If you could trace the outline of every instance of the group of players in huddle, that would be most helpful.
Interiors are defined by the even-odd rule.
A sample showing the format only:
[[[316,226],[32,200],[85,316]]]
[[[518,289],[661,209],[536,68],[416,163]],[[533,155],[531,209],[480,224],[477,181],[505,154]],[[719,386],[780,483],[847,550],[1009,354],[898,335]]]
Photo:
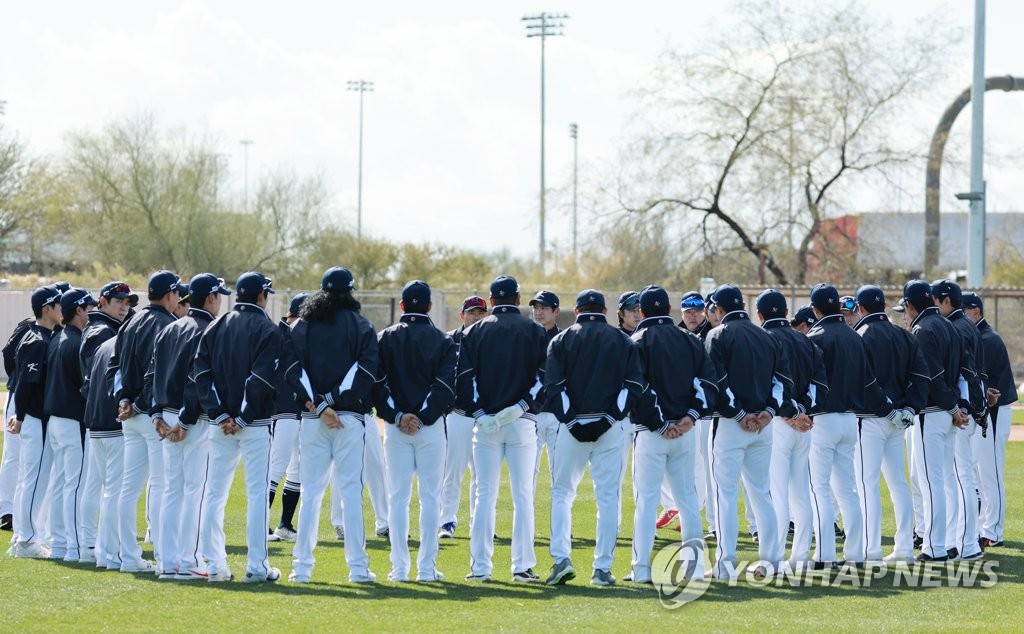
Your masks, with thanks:
[[[239,459],[245,463],[247,561],[244,582],[274,582],[282,575],[269,561],[268,540],[295,540],[290,582],[308,583],[312,576],[323,495],[332,486],[332,522],[344,547],[350,582],[374,583],[365,542],[362,489],[370,487],[379,536],[390,539],[390,582],[411,580],[409,508],[415,478],[420,504],[416,581],[439,581],[438,540],[455,536],[464,476],[469,469],[470,581],[491,580],[497,502],[503,462],[507,464],[513,508],[510,570],[514,582],[539,582],[535,549],[535,495],[542,450],[547,447],[551,489],[549,585],[564,584],[577,574],[572,562],[572,506],[588,466],[598,507],[591,584],[613,586],[612,564],[622,521],[622,493],[631,447],[634,514],[629,582],[651,584],[655,531],[678,517],[681,540],[699,550],[716,543],[710,570],[699,555],[686,563],[686,577],[735,578],[741,486],[759,554],[758,575],[881,562],[972,560],[1002,544],[1006,502],[1003,477],[1012,403],[1017,400],[1007,349],[985,319],[982,298],[949,281],[909,281],[896,307],[873,285],[844,298],[828,283],[813,287],[810,303],[791,314],[785,295],[771,288],[757,295],[752,315],[738,286],[725,284],[706,296],[692,290],[681,297],[682,320],[675,323],[669,293],[655,285],[617,298],[618,326],[609,323],[605,295],[590,288],[577,294],[572,326],[559,330],[560,299],[545,289],[531,299],[532,318],[523,315],[517,280],[503,275],[491,282],[489,299],[466,297],[459,328],[446,334],[431,323],[431,289],[420,279],[404,285],[399,322],[377,333],[361,312],[350,271],[334,266],[323,273],[320,291],[291,297],[288,315],[276,326],[266,312],[273,281],[256,271],[238,277],[232,310],[220,315],[222,298],[232,292],[218,276],[203,272],[185,284],[169,270],[150,275],[145,307],[126,283],[110,282],[97,294],[64,285],[43,286],[32,292],[33,319],[21,323],[3,351],[10,379],[3,464],[0,468],[0,525],[13,531],[10,555],[96,564],[98,568],[158,574],[161,579],[230,581],[224,527],[226,502]],[[892,553],[882,556],[880,479],[884,474],[897,520]],[[145,489],[147,527],[156,562],[144,560],[137,534],[137,507]],[[269,508],[283,479],[282,519],[270,532]],[[844,527],[842,560],[835,546],[840,516]],[[904,328],[890,322],[886,308],[904,314]]]

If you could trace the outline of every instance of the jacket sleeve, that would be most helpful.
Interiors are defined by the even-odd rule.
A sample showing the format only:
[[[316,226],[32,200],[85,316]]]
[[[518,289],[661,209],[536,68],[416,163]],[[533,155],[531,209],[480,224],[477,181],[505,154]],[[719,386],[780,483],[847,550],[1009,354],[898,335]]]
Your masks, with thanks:
[[[450,336],[444,335],[437,366],[434,372],[434,377],[421,410],[417,415],[424,425],[432,425],[450,410],[455,396],[454,390],[456,357],[454,343]]]
[[[456,370],[456,406],[463,411],[470,417],[479,417],[482,413],[479,408],[476,381],[476,365],[478,353],[474,329],[470,328],[463,333],[458,355]]]
[[[213,342],[218,332],[218,323],[214,322],[204,333],[201,337],[199,347],[193,363],[194,376],[200,404],[212,422],[218,424],[231,417],[222,403],[215,387],[215,379],[212,367],[212,352]]]
[[[916,340],[912,336],[904,334],[909,339],[910,361],[910,366],[908,374],[908,384],[905,395],[903,406],[911,409],[916,413],[920,413],[927,405],[928,394],[930,387],[928,365]]]
[[[938,343],[934,334],[929,331],[921,329],[916,334],[919,347],[925,359],[929,376],[929,397],[928,402],[932,403],[946,411],[951,412],[955,411],[959,405],[959,394],[951,389],[947,381],[943,362],[938,353]]]
[[[544,378],[544,389],[546,401],[543,409],[551,413],[562,423],[567,423],[573,420],[577,414],[567,390],[567,371],[565,362],[564,343],[564,337],[556,336],[547,347]]]
[[[777,357],[776,370],[773,377],[773,399],[775,403],[771,413],[782,417],[791,418],[799,413],[799,408],[794,397],[794,389],[795,383],[793,377],[792,366],[788,352],[778,339],[772,338],[776,341]]]
[[[115,389],[114,396],[117,401],[127,400],[135,407],[135,402],[143,388],[142,380],[143,372],[137,370],[137,349],[140,343],[139,338],[139,332],[136,330],[131,332],[129,337],[118,337],[118,343],[115,356],[119,363],[115,376]]]
[[[534,362],[537,366],[534,383],[529,392],[520,403],[524,410],[536,413],[542,411],[548,399],[544,392],[547,358],[547,352],[550,345],[542,327],[534,323],[539,338],[535,350],[536,354]]]
[[[268,321],[257,346],[249,376],[245,379],[242,405],[236,423],[244,427],[248,422],[273,418],[276,395],[275,379],[277,375],[281,354],[281,335],[278,329]]]
[[[143,378],[143,392],[150,395],[150,403],[144,404],[148,414],[154,416],[163,410],[163,405],[158,403],[153,389],[154,385],[155,377],[162,337],[158,335],[152,353]]]
[[[827,398],[829,390],[828,378],[824,360],[824,356],[820,347],[812,343],[810,347],[812,351],[812,366],[811,379],[808,384],[807,399],[808,414],[819,412]]]
[[[375,382],[379,359],[377,335],[367,323],[360,334],[358,358],[349,368],[340,384],[324,395],[324,401],[318,404],[317,411],[318,415],[329,406],[334,407],[336,403],[347,402],[363,402],[369,400]]]
[[[399,411],[394,399],[390,388],[388,370],[390,366],[388,350],[388,337],[387,330],[383,330],[378,337],[378,352],[379,360],[372,392],[372,399],[377,416],[389,424],[398,424],[400,416],[403,412]]]
[[[711,414],[719,397],[718,391],[719,390],[717,368],[703,345],[695,344],[695,367],[693,387],[693,392],[688,413],[692,417],[701,418]]]
[[[726,344],[719,335],[723,331],[717,331],[709,335],[705,343],[708,354],[715,366],[718,377],[718,399],[714,409],[727,418],[731,418],[737,421],[741,420],[747,413],[743,408],[737,405],[732,391],[729,385]]]
[[[15,400],[16,419],[23,421],[27,412],[26,408],[30,399],[29,394],[34,387],[45,380],[44,374],[47,346],[45,341],[35,339],[25,345],[18,346],[16,369],[18,378],[14,396]]]
[[[17,324],[15,329],[2,350],[4,363],[5,371],[8,376],[13,376],[16,370],[16,356],[18,347],[29,327],[32,322],[29,320],[23,320]]]
[[[616,410],[613,414],[617,421],[626,418],[645,390],[646,385],[640,360],[638,347],[632,340],[627,338],[628,348],[626,355],[626,370],[622,389],[615,405]]]

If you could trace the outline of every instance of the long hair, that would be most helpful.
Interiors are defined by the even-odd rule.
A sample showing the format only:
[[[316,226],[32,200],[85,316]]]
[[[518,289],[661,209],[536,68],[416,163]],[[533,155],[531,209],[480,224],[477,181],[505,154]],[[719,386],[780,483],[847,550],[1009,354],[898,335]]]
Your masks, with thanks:
[[[345,309],[359,312],[362,304],[352,296],[351,291],[347,290],[339,292],[319,290],[307,298],[301,306],[299,314],[301,318],[309,322],[328,322],[332,321],[336,312]]]

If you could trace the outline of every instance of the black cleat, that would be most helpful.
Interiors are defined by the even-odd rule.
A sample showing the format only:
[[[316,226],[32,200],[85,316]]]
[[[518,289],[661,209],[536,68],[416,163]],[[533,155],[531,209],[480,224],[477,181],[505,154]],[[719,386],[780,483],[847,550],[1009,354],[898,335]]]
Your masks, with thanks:
[[[0,516],[0,530],[9,531],[13,531],[13,518],[12,514],[8,513]]]
[[[949,558],[945,555],[934,557],[930,556],[924,553],[920,553],[916,558],[917,561],[925,563],[937,563],[946,562]]]

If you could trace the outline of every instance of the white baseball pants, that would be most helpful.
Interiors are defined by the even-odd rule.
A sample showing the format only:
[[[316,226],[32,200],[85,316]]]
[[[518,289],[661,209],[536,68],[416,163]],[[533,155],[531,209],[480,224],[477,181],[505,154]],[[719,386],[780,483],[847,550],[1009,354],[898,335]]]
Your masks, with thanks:
[[[14,514],[14,500],[18,479],[18,469],[20,449],[20,435],[11,433],[6,430],[6,422],[16,411],[12,394],[8,391],[7,405],[4,420],[4,440],[2,454],[0,461],[0,515]]]
[[[47,436],[53,452],[53,464],[50,482],[50,511],[49,515],[52,550],[65,552],[65,560],[78,561],[81,538],[79,527],[79,512],[83,490],[82,478],[85,455],[84,446],[84,431],[79,421],[61,417],[51,416],[47,424]]]
[[[548,412],[543,412],[536,415],[537,441],[534,478],[534,490],[536,493],[536,480],[540,470],[542,449],[546,446],[548,454],[548,469],[550,480],[553,484],[554,478],[553,456],[555,441],[560,425],[556,417],[552,414]]]
[[[792,518],[794,526],[794,533],[789,560],[792,569],[797,570],[809,559],[813,520],[813,512],[811,506],[809,457],[812,431],[802,432],[795,429],[779,416],[772,420],[769,431],[773,432],[770,477],[770,490],[776,513],[777,538],[779,542],[779,553],[784,556],[789,532],[789,523]]]
[[[146,488],[146,518],[154,547],[154,555],[159,557],[159,515],[163,486],[163,454],[159,437],[154,428],[149,415],[140,413],[122,422],[124,441],[124,467],[122,487],[118,505],[119,527],[122,566],[132,568],[142,562],[142,551],[137,538],[137,511],[138,501],[144,487]]]
[[[97,432],[100,436],[91,435],[88,439],[88,465],[81,509],[83,544],[86,548],[94,548],[96,562],[112,569],[119,569],[121,565],[118,514],[118,504],[122,487],[124,463],[124,437],[119,432]]]
[[[445,417],[446,443],[446,453],[441,501],[440,524],[458,523],[458,512],[461,500],[463,478],[467,468],[470,470],[469,507],[471,507],[475,498],[476,476],[472,461],[472,444],[474,419],[460,414],[450,413]]]
[[[367,489],[375,518],[375,530],[379,532],[388,527],[388,494],[382,440],[376,422],[376,418],[371,414],[365,414],[364,419],[364,433],[363,482]],[[331,503],[331,511],[332,525],[336,527],[344,526],[344,497],[332,484]]]
[[[965,429],[954,428],[952,432],[954,449],[951,463],[947,461],[946,488],[947,521],[946,538],[946,549],[956,548],[961,557],[974,555],[980,551],[978,524],[978,491],[977,472],[973,448],[973,435],[981,435],[972,416]]]
[[[947,412],[934,412],[921,415],[913,429],[911,448],[918,483],[922,496],[924,523],[917,527],[919,535],[923,538],[922,553],[934,557],[942,557],[946,555],[947,506],[945,493],[947,464],[952,462],[954,447],[952,416]]]
[[[1004,482],[1007,443],[1009,439],[1011,428],[1011,407],[1007,405],[989,409],[989,428],[985,437],[976,432],[972,439],[975,460],[977,465],[978,485],[981,497],[981,509],[979,519],[979,535],[994,542],[1003,541],[1006,510],[1006,492]]]
[[[815,544],[813,560],[817,562],[835,562],[836,558],[833,495],[838,503],[843,519],[846,536],[844,543],[843,556],[847,562],[864,562],[865,552],[863,532],[863,517],[857,491],[854,458],[858,432],[857,417],[851,413],[827,413],[814,416],[814,428],[811,435],[811,447],[809,456],[811,493],[813,502],[813,513]]]
[[[855,458],[856,483],[864,521],[864,532],[865,555],[867,561],[881,561],[883,557],[881,540],[882,520],[882,509],[880,485],[880,476],[884,475],[893,505],[896,527],[893,554],[904,559],[913,557],[913,503],[905,475],[905,452],[904,429],[886,418],[860,418]]]
[[[176,442],[165,440],[162,444],[166,483],[162,498],[161,525],[159,532],[161,558],[157,562],[159,572],[205,571],[200,542],[200,523],[203,516],[201,509],[207,480],[211,426],[204,415],[187,431],[183,440]],[[172,429],[181,426],[177,412],[163,411],[163,419]]]
[[[47,435],[42,421],[34,416],[26,415],[23,420],[20,435],[18,482],[15,497],[15,505],[13,521],[13,543],[44,542],[46,535],[46,527],[47,495],[53,458],[51,445],[47,440]]]

